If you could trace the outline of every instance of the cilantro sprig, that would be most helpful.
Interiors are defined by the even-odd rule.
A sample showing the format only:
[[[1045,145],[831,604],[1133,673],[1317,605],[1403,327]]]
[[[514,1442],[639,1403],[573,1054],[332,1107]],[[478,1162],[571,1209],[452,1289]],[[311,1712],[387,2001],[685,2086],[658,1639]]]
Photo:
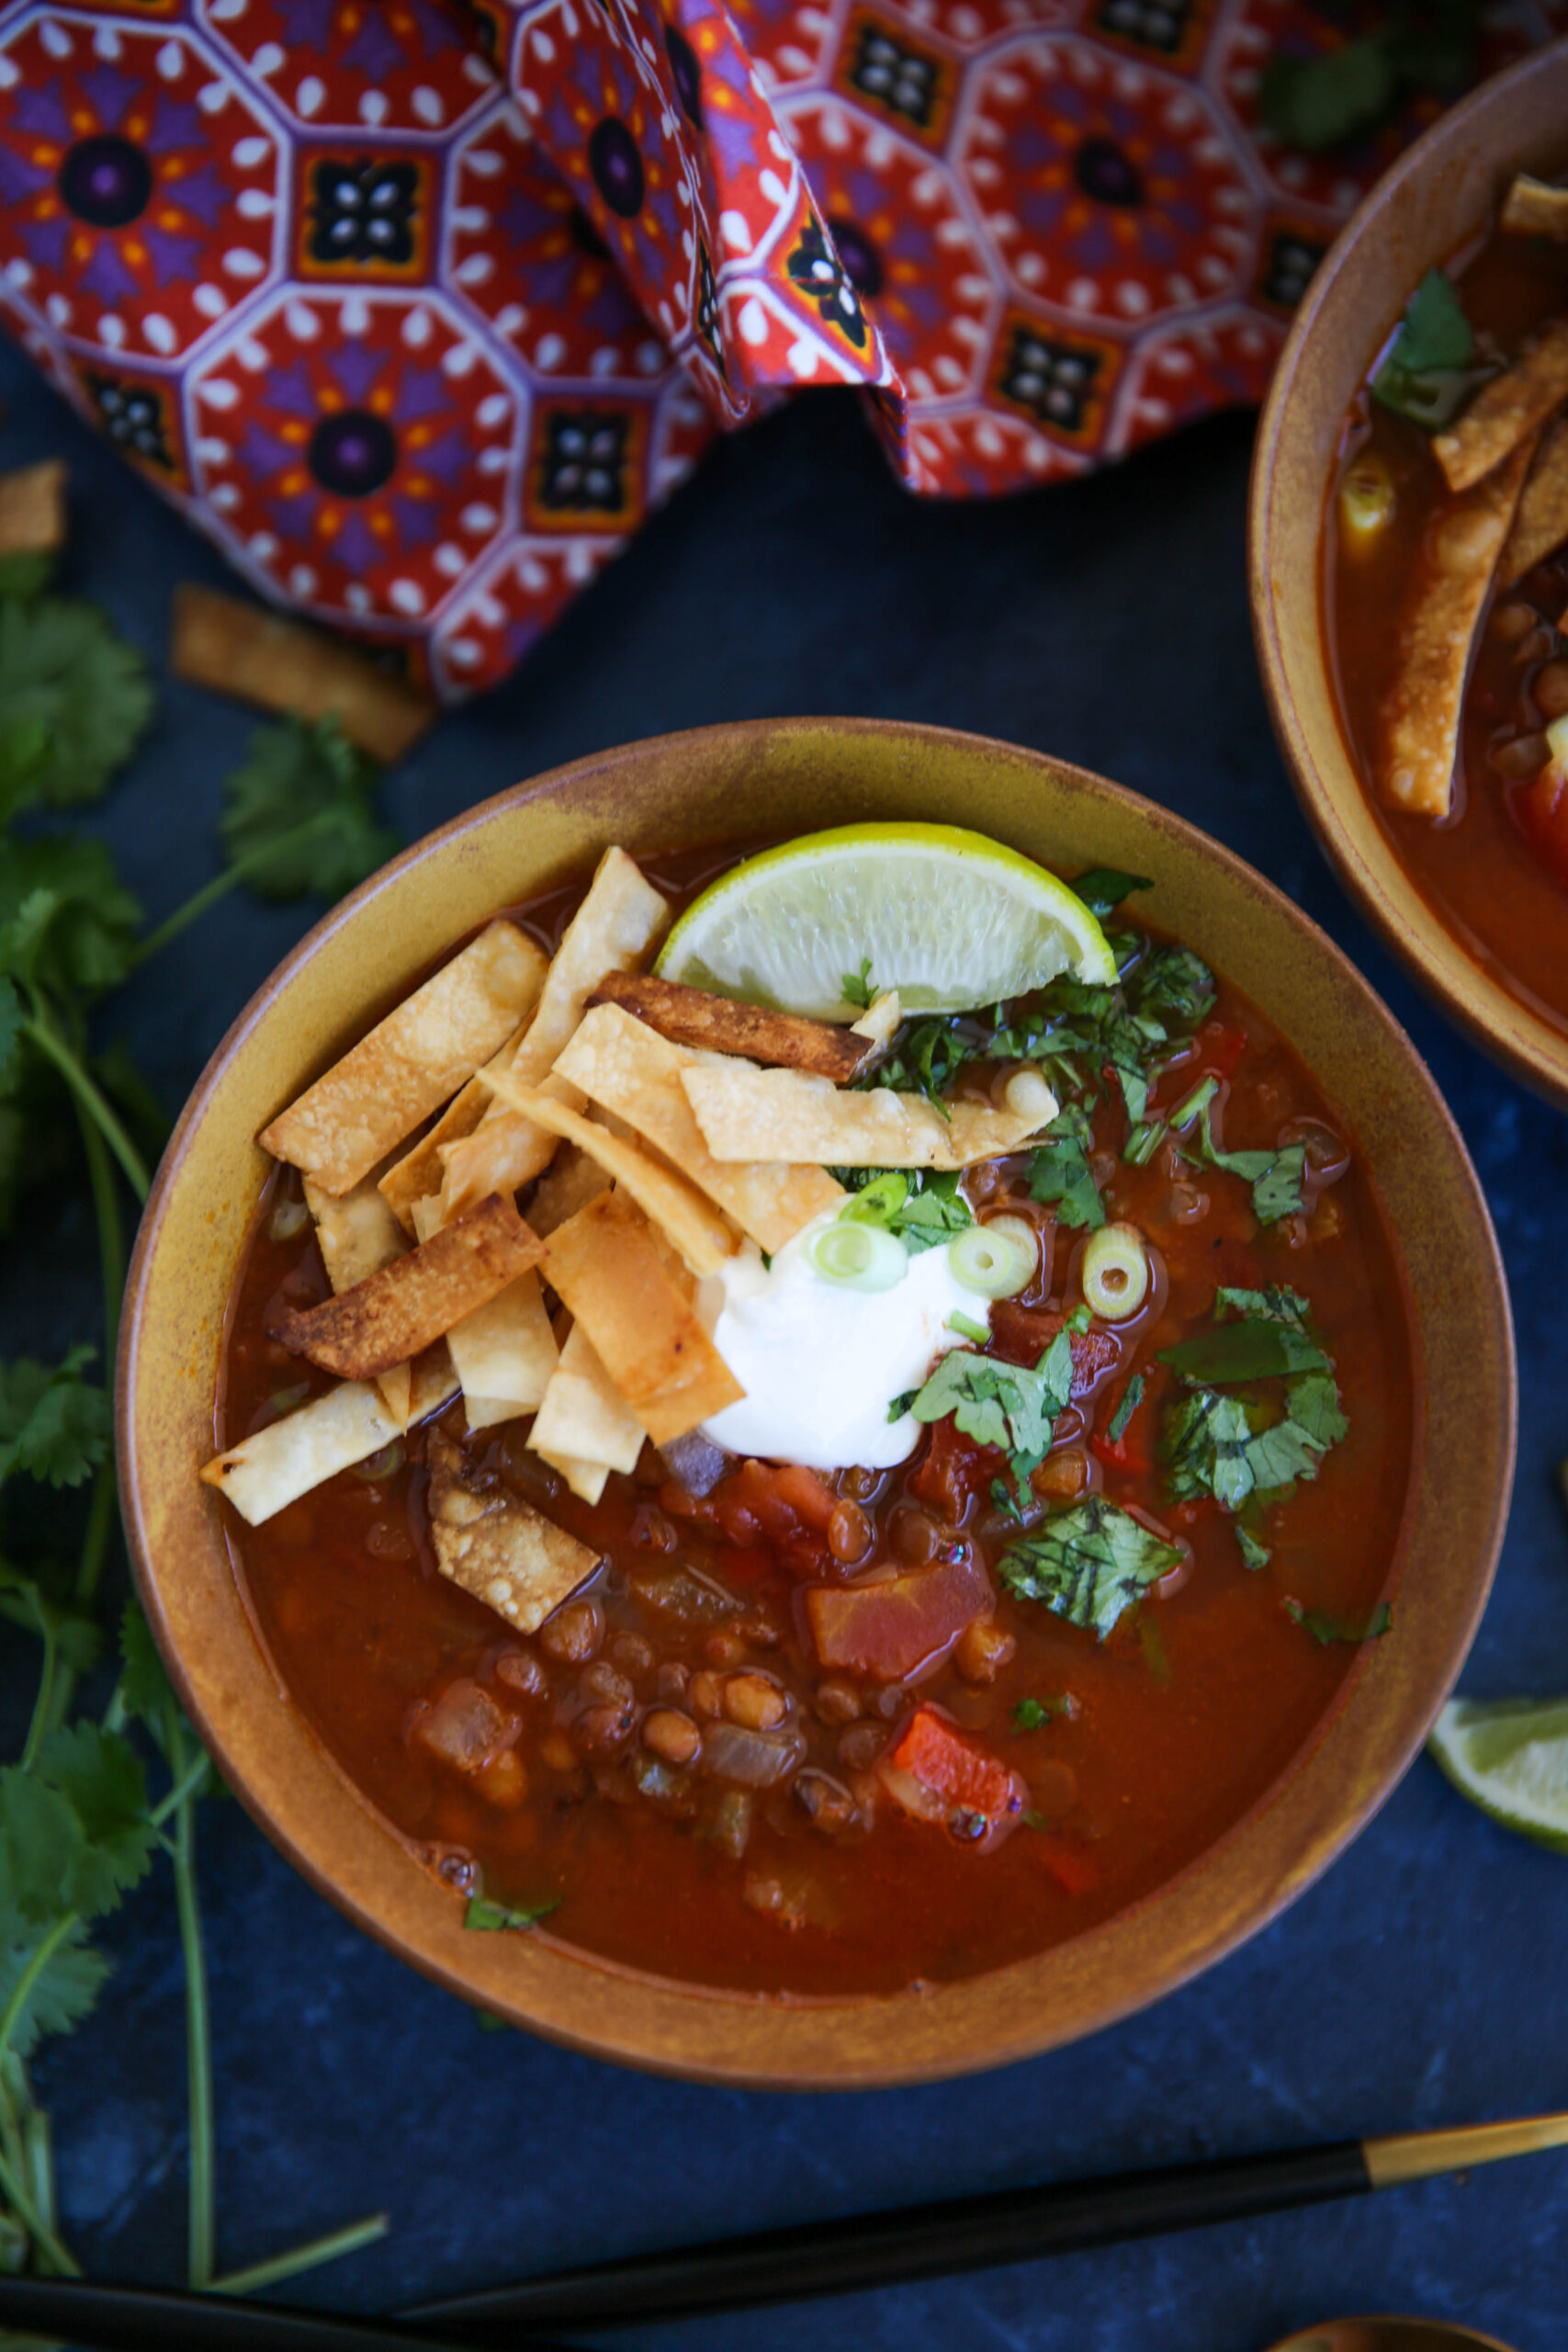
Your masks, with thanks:
[[[852,1171],[861,1182],[839,1212],[840,1220],[871,1225],[896,1234],[912,1256],[944,1243],[974,1223],[973,1215],[960,1191],[957,1172],[891,1170]]]
[[[1013,1544],[999,1561],[997,1573],[1003,1585],[1018,1598],[1040,1602],[1053,1612],[1103,1641],[1123,1615],[1179,1563],[1183,1554],[1102,1495],[1093,1494],[1049,1519],[1041,1529]]]
[[[958,1430],[982,1444],[1006,1451],[1021,1502],[1028,1480],[1050,1452],[1055,1421],[1070,1401],[1072,1376],[1071,1337],[1087,1318],[1081,1309],[1070,1317],[1032,1369],[961,1348],[944,1354],[929,1379],[906,1406],[920,1422],[932,1423],[951,1416]]]
[[[1167,1410],[1163,1444],[1169,1491],[1177,1501],[1211,1495],[1233,1516],[1246,1510],[1249,1523],[1237,1524],[1238,1544],[1248,1568],[1263,1567],[1269,1556],[1255,1530],[1264,1509],[1289,1497],[1299,1480],[1315,1480],[1324,1457],[1348,1431],[1331,1362],[1312,1328],[1308,1303],[1289,1288],[1272,1286],[1263,1291],[1222,1288],[1215,1294],[1213,1328],[1162,1352],[1157,1360],[1176,1374],[1185,1390]],[[1236,1386],[1255,1392],[1246,1396],[1226,1393]]]
[[[1384,406],[1429,430],[1438,430],[1451,421],[1480,379],[1474,368],[1474,335],[1458,292],[1446,272],[1435,267],[1428,271],[1412,296],[1391,349],[1372,380],[1372,394]]]

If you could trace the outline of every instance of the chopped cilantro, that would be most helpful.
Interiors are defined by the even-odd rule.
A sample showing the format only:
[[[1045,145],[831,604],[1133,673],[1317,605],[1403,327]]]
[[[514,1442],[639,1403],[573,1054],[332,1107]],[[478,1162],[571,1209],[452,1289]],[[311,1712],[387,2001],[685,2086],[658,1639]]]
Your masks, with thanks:
[[[862,958],[858,973],[847,973],[841,976],[841,990],[844,1001],[863,1012],[869,1010],[876,992],[871,976],[872,968],[870,956]]]
[[[958,1430],[981,1443],[1005,1450],[1019,1490],[1050,1451],[1055,1421],[1070,1399],[1072,1374],[1071,1334],[1065,1325],[1032,1370],[960,1349],[945,1354],[909,1408],[919,1421],[933,1422],[952,1415]]]
[[[987,1325],[961,1311],[955,1310],[946,1319],[945,1327],[978,1346],[988,1344],[990,1334]]]
[[[1166,1012],[1186,1030],[1196,1030],[1208,1012],[1215,994],[1215,980],[1208,966],[1192,950],[1175,944],[1155,948],[1134,970],[1125,986],[1134,1012],[1141,1017]]]
[[[1303,1329],[1273,1320],[1252,1319],[1221,1322],[1160,1352],[1157,1360],[1189,1381],[1213,1385],[1224,1385],[1287,1374],[1301,1371],[1328,1369],[1330,1361]]]
[[[999,1580],[1018,1598],[1039,1601],[1056,1614],[1103,1640],[1124,1612],[1182,1558],[1179,1548],[1161,1540],[1139,1521],[1099,1495],[1089,1495],[1009,1549],[998,1566]]]
[[[1237,1521],[1235,1527],[1235,1537],[1246,1566],[1250,1570],[1256,1571],[1267,1566],[1271,1556],[1270,1551],[1258,1541],[1244,1525]]]
[[[1089,1161],[1089,1129],[1088,1118],[1077,1105],[1067,1105],[1047,1127],[1030,1161],[1029,1190],[1035,1202],[1056,1204],[1058,1222],[1068,1228],[1098,1228],[1105,1223],[1104,1206]]]
[[[1018,1501],[1004,1477],[997,1476],[990,1483],[990,1494],[993,1506],[1001,1516],[1021,1526],[1026,1524]]]
[[[887,1410],[887,1419],[890,1424],[901,1419],[911,1408],[920,1391],[913,1389],[903,1393],[890,1401]]]
[[[1077,1702],[1068,1693],[1058,1693],[1041,1698],[1027,1696],[1017,1702],[1011,1712],[1012,1721],[1020,1733],[1030,1733],[1043,1728],[1051,1721],[1059,1717],[1071,1718],[1078,1713]]]
[[[1112,868],[1095,867],[1077,877],[1070,887],[1082,902],[1100,920],[1111,913],[1132,893],[1154,888],[1152,879]]]
[[[840,1220],[879,1226],[896,1234],[912,1255],[943,1243],[975,1221],[958,1188],[957,1172],[905,1170],[862,1171],[865,1179],[839,1211]]]
[[[1314,1479],[1324,1456],[1347,1431],[1331,1363],[1311,1330],[1307,1303],[1292,1291],[1275,1285],[1263,1292],[1223,1288],[1215,1294],[1213,1328],[1161,1353],[1160,1359],[1188,1387],[1167,1414],[1164,1444],[1170,1493],[1178,1500],[1211,1494],[1234,1514],[1252,1497],[1280,1500],[1297,1479]],[[1247,1399],[1222,1393],[1230,1385],[1254,1385],[1283,1379],[1283,1398]]]
[[[1392,1610],[1387,1602],[1381,1603],[1364,1624],[1358,1624],[1314,1611],[1305,1609],[1294,1600],[1287,1599],[1284,1603],[1285,1611],[1294,1623],[1302,1626],[1320,1647],[1340,1643],[1355,1645],[1382,1637],[1392,1629]]]
[[[466,1929],[477,1931],[521,1930],[528,1928],[558,1909],[564,1898],[559,1894],[536,1905],[521,1907],[504,1905],[480,1894],[474,1894],[468,1898],[462,1924]]]
[[[1144,1375],[1140,1373],[1134,1375],[1123,1391],[1105,1432],[1107,1442],[1113,1445],[1119,1442],[1142,1400],[1145,1387]]]
[[[1372,382],[1372,393],[1382,405],[1432,431],[1450,423],[1475,385],[1473,333],[1452,281],[1439,268],[1429,269],[1413,295],[1392,347]]]

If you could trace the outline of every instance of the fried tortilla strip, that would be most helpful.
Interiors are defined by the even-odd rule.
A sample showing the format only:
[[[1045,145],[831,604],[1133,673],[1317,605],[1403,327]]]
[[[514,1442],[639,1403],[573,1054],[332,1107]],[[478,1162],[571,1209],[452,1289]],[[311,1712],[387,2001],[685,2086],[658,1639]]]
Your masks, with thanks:
[[[586,897],[570,924],[551,962],[533,1020],[509,1072],[522,1086],[541,1087],[582,1016],[589,992],[610,970],[629,970],[643,961],[669,923],[670,907],[625,853],[613,847],[603,856]],[[444,1151],[443,1208],[448,1218],[491,1191],[518,1191],[547,1168],[557,1148],[556,1135],[492,1102],[473,1136]],[[550,1090],[566,1099],[564,1083]],[[581,1102],[573,1096],[570,1107],[581,1109]]]
[[[491,1080],[498,1097],[548,1133],[574,1144],[601,1165],[665,1233],[692,1269],[699,1274],[715,1272],[733,1252],[737,1239],[731,1228],[684,1177],[543,1091],[519,1087],[513,1080]]]
[[[1499,555],[1508,535],[1533,450],[1527,443],[1484,481],[1453,503],[1434,533],[1400,632],[1398,672],[1381,706],[1376,780],[1383,796],[1401,809],[1435,819],[1448,815],[1451,805],[1462,703],[1477,630]]]
[[[1498,565],[1498,586],[1507,589],[1568,539],[1568,415],[1560,415],[1544,435],[1519,501],[1509,535]]]
[[[49,555],[63,547],[66,537],[66,469],[62,460],[48,460],[0,475],[0,556]]]
[[[868,1046],[854,1031],[753,1005],[649,974],[606,974],[589,997],[589,1005],[615,1004],[676,1045],[743,1057],[758,1064],[807,1069],[842,1085],[853,1078],[871,1057]]]
[[[285,1307],[267,1322],[268,1334],[291,1350],[346,1379],[367,1379],[419,1353],[538,1261],[544,1248],[506,1196],[496,1195],[350,1290],[307,1311]]]
[[[1540,236],[1558,242],[1568,242],[1568,187],[1553,186],[1523,173],[1514,180],[1501,212],[1500,226],[1505,232]]]
[[[323,1193],[311,1177],[304,1180],[305,1198],[316,1223],[316,1237],[333,1294],[348,1291],[406,1252],[409,1243],[371,1175],[340,1198]],[[412,1399],[412,1371],[406,1361],[379,1374],[376,1382],[389,1412],[406,1425]]]
[[[1568,320],[1555,320],[1547,325],[1532,349],[1502,375],[1483,386],[1454,425],[1433,436],[1431,446],[1451,492],[1463,493],[1490,474],[1524,445],[1533,445],[1536,430],[1568,396]]]
[[[513,923],[498,919],[401,1003],[261,1133],[262,1147],[312,1176],[322,1193],[344,1194],[498,1052],[539,989],[545,958]]]
[[[335,1386],[215,1457],[201,1470],[200,1477],[227,1496],[249,1524],[259,1525],[306,1492],[379,1450],[400,1434],[400,1425],[392,1419],[374,1385],[355,1381]]]
[[[893,989],[879,995],[864,1013],[853,1023],[850,1034],[868,1041],[874,1053],[885,1051],[895,1036],[902,1020],[900,999],[897,989]]]
[[[440,1193],[444,1176],[443,1146],[459,1141],[473,1132],[494,1101],[477,1072],[454,1097],[434,1125],[379,1180],[379,1191],[405,1232],[414,1232],[413,1204]],[[509,1070],[528,1025],[525,1019],[486,1067],[502,1074]],[[537,972],[541,984],[546,967],[541,956]]]
[[[312,720],[333,716],[349,740],[380,761],[396,762],[424,733],[437,714],[436,701],[405,679],[389,673],[340,640],[234,597],[195,583],[184,583],[175,590],[171,665],[177,676],[264,708]]]
[[[680,1082],[682,1070],[704,1066],[702,1057],[651,1028],[618,1002],[605,1001],[590,1010],[555,1069],[597,1104],[630,1124],[772,1255],[816,1216],[843,1199],[842,1189],[820,1169],[755,1160],[742,1167],[720,1164],[708,1151]]]
[[[536,1410],[546,1395],[559,1357],[544,1305],[538,1274],[531,1269],[451,1328],[445,1337],[462,1388],[470,1428],[485,1426]]]
[[[744,1394],[663,1262],[657,1237],[636,1201],[616,1191],[599,1195],[545,1242],[544,1276],[583,1329],[608,1377],[657,1445],[693,1428]]]
[[[611,1183],[607,1170],[574,1145],[567,1144],[538,1182],[527,1205],[527,1219],[532,1228],[545,1238]]]
[[[630,1474],[636,1468],[646,1435],[643,1426],[614,1384],[581,1326],[574,1323],[562,1347],[559,1362],[529,1433],[528,1444],[562,1475],[574,1494],[591,1504],[598,1503],[611,1470]]]
[[[441,1339],[413,1359],[411,1366],[412,1390],[407,1426],[412,1430],[440,1409],[460,1392],[446,1339]]]
[[[879,1087],[850,1093],[807,1073],[704,1064],[682,1070],[681,1081],[710,1153],[722,1163],[770,1158],[829,1166],[958,1170],[980,1159],[1014,1150],[1056,1114],[1054,1098],[1038,1114],[1022,1115],[978,1102],[956,1102],[948,1119],[927,1099]]]
[[[428,1454],[431,1471],[428,1502],[432,1535],[440,1573],[525,1634],[531,1634],[599,1566],[603,1555],[573,1537],[506,1487],[500,1479],[466,1461],[459,1444],[443,1430],[433,1433]]]

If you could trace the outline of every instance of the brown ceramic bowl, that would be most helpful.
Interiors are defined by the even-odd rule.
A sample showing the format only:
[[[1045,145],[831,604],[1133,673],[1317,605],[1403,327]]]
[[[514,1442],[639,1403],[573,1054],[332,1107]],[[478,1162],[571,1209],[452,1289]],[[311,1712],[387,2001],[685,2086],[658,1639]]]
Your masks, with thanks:
[[[1516,173],[1559,174],[1568,160],[1568,40],[1532,54],[1442,118],[1373,188],[1317,270],[1282,352],[1256,440],[1249,514],[1250,595],[1256,644],[1276,731],[1303,806],[1339,876],[1395,953],[1487,1050],[1551,1098],[1568,1105],[1568,1034],[1524,1003],[1479,965],[1409,879],[1367,797],[1343,735],[1322,615],[1323,519],[1345,419],[1370,368],[1427,268],[1445,262],[1482,231]]]
[[[1485,1203],[1457,1133],[1417,1054],[1348,962],[1278,891],[1181,820],[1086,773],[981,738],[873,722],[795,721],[719,728],[609,752],[496,797],[418,844],[328,915],[252,1001],[206,1069],[167,1151],[136,1245],[118,1369],[118,1445],[126,1521],[143,1602],[185,1702],[231,1786],[304,1874],[367,1930],[463,1997],[537,2032],[606,2057],[699,2078],[798,2087],[915,2082],[1022,2057],[1101,2026],[1177,1985],[1258,1928],[1312,1881],[1387,1795],[1416,1753],[1461,1667],[1485,1600],[1506,1517],[1515,1444],[1515,1374],[1508,1306]],[[636,1974],[574,1951],[549,1937],[465,1934],[459,1908],[352,1788],[290,1704],[247,1616],[218,1499],[196,1476],[212,1450],[214,1386],[230,1283],[266,1168],[254,1134],[459,936],[494,910],[583,871],[612,841],[637,851],[878,817],[963,821],[1071,871],[1100,861],[1156,877],[1158,918],[1244,989],[1300,1051],[1358,1140],[1401,1244],[1424,1401],[1398,1561],[1397,1636],[1365,1648],[1311,1741],[1235,1829],[1149,1899],[1064,1946],[985,1976],[895,1997],[804,2003],[716,1994]]]

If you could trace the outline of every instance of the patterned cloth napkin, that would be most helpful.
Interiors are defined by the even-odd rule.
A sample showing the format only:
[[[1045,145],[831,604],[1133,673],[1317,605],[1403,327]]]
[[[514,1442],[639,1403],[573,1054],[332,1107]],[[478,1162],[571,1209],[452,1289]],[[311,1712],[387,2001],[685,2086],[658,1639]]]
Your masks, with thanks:
[[[917,493],[987,496],[1084,469],[1217,406],[1258,399],[1307,279],[1346,214],[1432,108],[1419,105],[1347,159],[1286,153],[1256,120],[1261,62],[1281,45],[1309,55],[1343,42],[1346,20],[1292,0],[134,0],[88,6],[0,6],[0,314],[65,394],[267,596],[403,655],[410,675],[451,699],[498,680],[694,464],[707,440],[807,386],[861,386],[893,463]],[[1568,0],[1509,0],[1483,27],[1480,62],[1492,71],[1568,22]]]

